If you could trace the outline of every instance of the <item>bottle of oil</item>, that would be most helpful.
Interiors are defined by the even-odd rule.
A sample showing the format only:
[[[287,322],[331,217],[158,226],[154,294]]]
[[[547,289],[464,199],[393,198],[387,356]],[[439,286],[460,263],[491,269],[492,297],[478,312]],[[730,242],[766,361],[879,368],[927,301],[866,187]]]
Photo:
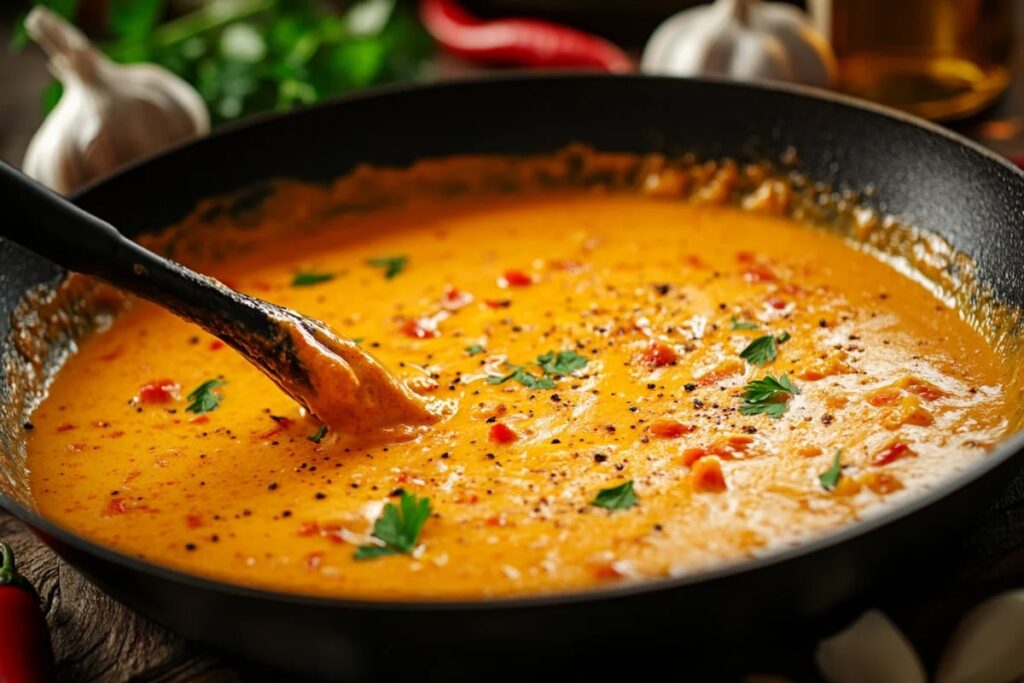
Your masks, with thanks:
[[[811,8],[825,33],[830,37],[839,62],[840,88],[850,94],[894,106],[933,120],[946,120],[966,116],[979,110],[994,100],[1009,84],[1012,49],[1014,0],[810,0]]]

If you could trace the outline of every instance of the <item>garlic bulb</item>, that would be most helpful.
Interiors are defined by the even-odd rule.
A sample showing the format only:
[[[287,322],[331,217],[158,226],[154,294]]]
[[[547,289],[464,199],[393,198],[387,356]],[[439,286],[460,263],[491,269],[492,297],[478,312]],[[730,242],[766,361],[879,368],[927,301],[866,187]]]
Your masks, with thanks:
[[[962,620],[950,640],[942,656],[935,679],[936,683],[1003,683],[1024,680],[1024,650],[1021,646],[1024,641],[1024,590],[1015,590],[989,599],[973,610]]]
[[[28,33],[49,54],[51,71],[64,87],[62,97],[30,142],[23,164],[25,173],[59,192],[66,193],[140,157],[154,153],[182,140],[209,132],[209,118],[204,103],[192,87],[165,69],[151,64],[117,65],[92,46],[81,32],[45,7],[36,6],[24,20]]]
[[[834,82],[836,70],[835,58],[827,41],[811,24],[807,16],[798,9],[789,5],[758,0],[718,0],[714,4],[685,10],[669,18],[656,29],[645,48],[640,69],[648,73],[682,76],[717,75],[742,80],[766,80],[789,81],[824,87]]]
[[[816,654],[816,659],[821,676],[829,683],[887,683],[893,681],[904,683],[926,683],[924,668],[916,652],[906,638],[886,616],[877,610],[869,610],[843,631],[820,642]]]

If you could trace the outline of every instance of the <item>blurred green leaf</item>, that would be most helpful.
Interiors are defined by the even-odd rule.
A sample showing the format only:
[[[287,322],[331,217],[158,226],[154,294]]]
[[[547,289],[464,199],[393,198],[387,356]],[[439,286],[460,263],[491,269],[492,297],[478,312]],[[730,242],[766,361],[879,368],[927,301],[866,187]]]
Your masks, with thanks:
[[[215,124],[230,121],[257,112],[306,105],[337,94],[372,84],[416,77],[435,47],[415,16],[414,4],[385,0],[361,0],[347,4],[342,14],[331,10],[335,4],[321,0],[211,0],[196,11],[161,23],[167,8],[167,0],[112,0],[108,30],[114,41],[101,47],[113,60],[121,62],[150,61],[159,64],[194,85],[206,103]],[[46,102],[54,104],[60,90],[52,87],[47,91]],[[73,11],[74,0],[58,0],[46,4],[66,4],[65,11]]]
[[[42,104],[44,116],[50,112],[56,105],[59,101],[63,92],[63,87],[59,81],[53,80],[46,86],[43,92],[43,100]]]

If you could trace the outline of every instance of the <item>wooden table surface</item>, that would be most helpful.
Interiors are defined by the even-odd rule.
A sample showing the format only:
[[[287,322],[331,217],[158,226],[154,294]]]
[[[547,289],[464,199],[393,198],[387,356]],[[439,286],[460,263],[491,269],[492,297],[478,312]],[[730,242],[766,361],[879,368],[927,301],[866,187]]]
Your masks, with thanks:
[[[277,674],[189,642],[142,618],[100,592],[38,540],[17,520],[0,510],[0,537],[10,542],[18,555],[20,569],[38,589],[47,613],[60,681],[191,681],[284,680]],[[912,595],[894,599],[879,594],[879,601],[906,631],[927,660],[933,662],[952,625],[972,603],[1001,589],[1024,586],[1024,485],[1024,478],[1017,478],[1018,494],[992,507],[985,522],[1000,529],[999,542],[986,538],[969,538],[947,567],[937,571],[933,581]],[[20,54],[0,56],[0,159],[19,165],[28,141],[40,119],[39,94],[48,77],[37,51],[29,50]],[[1005,154],[1024,154],[1024,40],[1020,40],[1017,52],[1017,73],[1023,76],[997,106],[973,120],[958,124],[956,128]],[[804,639],[785,660],[799,678],[811,671],[813,639]],[[0,51],[5,50],[11,25],[10,10],[0,8]],[[1024,16],[1018,16],[1018,35],[1024,36]]]

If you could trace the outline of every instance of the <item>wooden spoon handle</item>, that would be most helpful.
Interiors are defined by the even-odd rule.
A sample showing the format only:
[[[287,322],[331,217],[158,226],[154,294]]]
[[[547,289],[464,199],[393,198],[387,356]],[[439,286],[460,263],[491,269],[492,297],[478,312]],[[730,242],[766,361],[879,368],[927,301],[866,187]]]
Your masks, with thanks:
[[[281,317],[287,313],[283,309],[232,290],[221,283],[159,256],[126,238],[113,226],[83,210],[4,163],[0,161],[0,199],[5,215],[0,224],[0,235],[71,270],[97,277],[121,289],[157,303],[219,337],[272,373],[291,373],[295,380],[306,375],[289,349],[287,337],[280,328]],[[281,364],[271,368],[268,363]]]

